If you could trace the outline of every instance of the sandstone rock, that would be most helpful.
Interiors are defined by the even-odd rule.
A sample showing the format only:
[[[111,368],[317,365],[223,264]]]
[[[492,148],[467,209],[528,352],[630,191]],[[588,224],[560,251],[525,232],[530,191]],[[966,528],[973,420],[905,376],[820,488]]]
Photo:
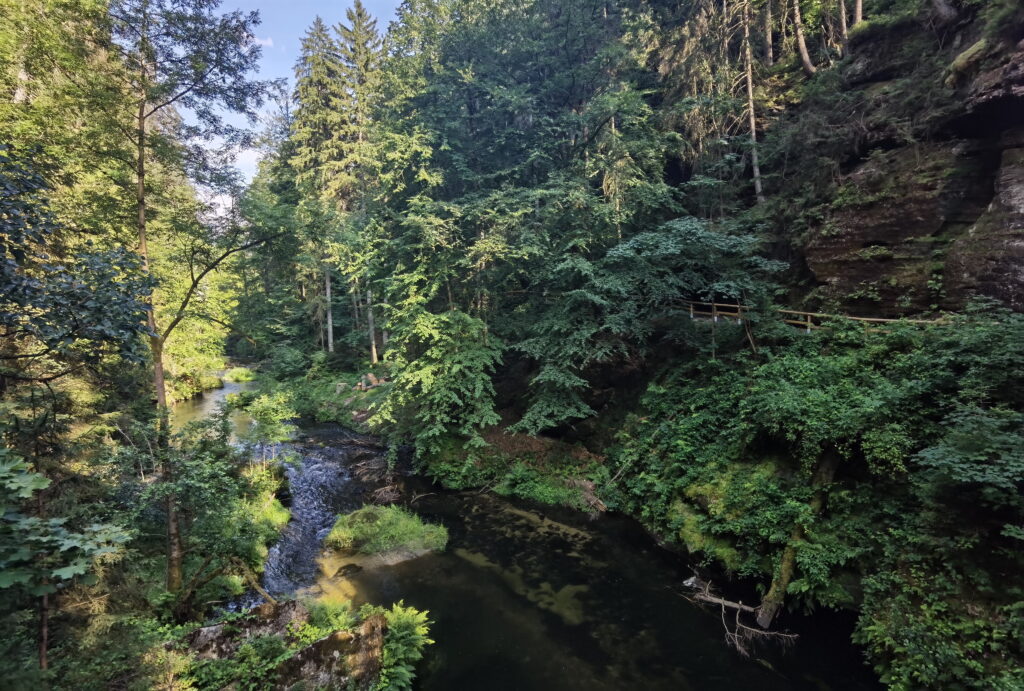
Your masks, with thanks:
[[[1015,310],[1024,312],[1024,125],[1004,134],[1002,141],[1003,147],[992,202],[973,226],[952,244],[947,263],[946,279],[948,293],[959,296],[961,304],[974,295],[996,298]]]
[[[945,251],[981,216],[992,197],[991,151],[981,142],[964,140],[913,145],[875,154],[843,178],[839,193],[825,221],[806,244],[805,255],[808,266],[819,282],[821,297],[838,302],[849,312],[892,317],[924,312],[962,297],[942,294]]]
[[[309,620],[309,614],[305,607],[295,600],[275,604],[265,603],[251,610],[245,618],[233,621],[228,624],[216,624],[200,628],[191,634],[187,641],[189,649],[202,659],[230,657],[246,639],[273,634],[283,634],[291,627],[299,626]]]
[[[992,60],[987,64],[970,67],[976,68],[967,88],[965,98],[966,110],[970,113],[977,113],[989,116],[1001,111],[1016,119],[1018,123],[1024,118],[1024,45],[1019,43],[1011,49],[997,52]]]
[[[272,673],[267,688],[279,691],[301,689],[370,689],[377,680],[380,670],[386,622],[382,615],[375,615],[366,619],[356,632],[337,631],[303,648],[279,664]],[[299,626],[309,621],[309,613],[301,603],[290,601],[274,604],[264,604],[254,609],[244,618],[200,628],[191,635],[187,642],[191,651],[200,659],[229,658],[247,639],[274,634],[288,639]]]

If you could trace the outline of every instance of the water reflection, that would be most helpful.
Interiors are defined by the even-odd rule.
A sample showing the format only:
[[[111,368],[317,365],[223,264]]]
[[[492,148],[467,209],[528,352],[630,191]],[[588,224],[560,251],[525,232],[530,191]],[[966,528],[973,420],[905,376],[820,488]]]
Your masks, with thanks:
[[[170,424],[173,431],[177,432],[182,430],[189,423],[206,419],[215,414],[220,406],[225,403],[229,395],[252,389],[256,382],[232,382],[224,381],[223,387],[202,393],[193,398],[175,403],[171,408],[170,415]],[[232,433],[232,438],[236,440],[240,439],[250,427],[252,422],[251,418],[243,412],[233,410],[229,417]]]
[[[878,687],[844,634],[831,638],[806,637],[787,655],[771,650],[746,660],[725,645],[719,613],[697,608],[678,595],[678,585],[687,575],[682,561],[658,547],[632,520],[608,515],[592,521],[571,512],[512,503],[496,497],[471,493],[437,492],[411,507],[427,520],[447,525],[451,539],[444,554],[432,554],[386,567],[346,569],[331,555],[322,556],[319,580],[310,592],[326,599],[387,604],[399,601],[430,611],[436,644],[428,649],[416,688],[427,690],[456,689],[662,690],[701,689],[866,689]]]

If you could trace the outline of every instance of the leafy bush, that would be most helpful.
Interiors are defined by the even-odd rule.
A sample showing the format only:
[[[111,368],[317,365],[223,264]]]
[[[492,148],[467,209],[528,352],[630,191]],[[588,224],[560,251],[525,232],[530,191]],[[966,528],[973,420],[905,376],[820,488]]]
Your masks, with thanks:
[[[221,689],[229,685],[235,688],[254,691],[267,688],[270,674],[279,664],[290,657],[294,652],[279,635],[268,635],[250,638],[243,643],[232,658],[203,660],[192,666],[191,675],[198,689]]]
[[[225,373],[224,378],[227,382],[239,383],[253,381],[256,376],[255,372],[245,367],[234,367]]]
[[[443,550],[448,540],[447,530],[444,526],[424,523],[418,516],[398,506],[365,506],[351,514],[340,516],[325,541],[325,546],[340,550],[352,550],[370,554],[396,549],[417,550]]]
[[[296,412],[291,406],[291,397],[287,392],[278,390],[268,394],[260,394],[245,406],[245,410],[252,418],[255,424],[248,435],[251,440],[261,442],[279,442],[287,440],[291,437],[292,428],[289,421],[296,417]]]
[[[423,656],[423,647],[435,642],[429,638],[429,627],[428,612],[417,610],[411,607],[407,607],[400,601],[388,609],[365,606],[360,613],[365,617],[377,613],[383,614],[387,623],[379,680],[374,687],[374,691],[407,691],[411,689],[415,674],[415,665]]]
[[[1024,528],[1024,316],[996,310],[971,311],[950,324],[925,328],[895,324],[883,332],[867,332],[855,325],[836,323],[819,333],[762,339],[762,355],[677,369],[649,388],[640,413],[623,428],[614,455],[618,469],[603,487],[609,502],[638,516],[649,526],[739,573],[768,580],[775,578],[785,548],[795,548],[795,574],[786,591],[790,606],[861,607],[856,639],[866,646],[882,679],[896,688],[1018,688],[1024,663],[1019,602],[1024,598],[1024,587],[1005,575],[1021,572]],[[835,473],[817,485],[820,467],[834,462]]]
[[[351,610],[351,606],[349,602],[337,603],[332,603],[316,601],[305,602],[309,615],[309,620],[291,632],[300,646],[306,646],[337,631],[346,631],[351,630],[357,625],[357,618]]]

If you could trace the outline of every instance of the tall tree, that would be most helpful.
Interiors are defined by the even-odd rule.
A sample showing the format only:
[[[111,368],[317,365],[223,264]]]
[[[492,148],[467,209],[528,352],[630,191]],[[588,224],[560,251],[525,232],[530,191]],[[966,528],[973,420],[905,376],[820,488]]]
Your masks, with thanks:
[[[291,163],[297,172],[297,183],[309,193],[318,195],[324,190],[326,166],[333,154],[329,149],[335,125],[333,110],[340,95],[342,71],[337,45],[323,21],[318,15],[301,41],[301,52],[295,67],[296,85],[294,95],[297,105],[292,125],[292,136],[294,143],[294,151]]]
[[[308,200],[307,204],[317,204],[319,199],[324,197],[331,163],[341,157],[335,146],[334,138],[338,117],[337,111],[338,103],[343,98],[342,69],[337,44],[322,19],[318,15],[301,42],[301,53],[295,68],[296,81],[295,94],[297,109],[292,124],[294,152],[291,162],[297,173],[296,180]],[[332,353],[334,349],[334,333],[332,275],[332,244],[329,237],[312,238],[310,244],[322,271],[324,290],[324,327],[326,349]],[[319,211],[310,210],[310,215],[320,218],[323,214]]]
[[[752,173],[756,198],[759,203],[763,203],[764,199],[758,153],[757,128],[754,99],[753,60],[750,39],[750,1],[746,0],[743,9],[743,39],[744,67],[751,152]]]
[[[379,73],[382,57],[382,41],[376,26],[376,20],[371,17],[360,0],[356,0],[355,4],[345,12],[348,24],[341,23],[336,27],[338,52],[340,63],[340,81],[333,93],[332,110],[334,117],[331,149],[338,157],[328,162],[329,175],[325,181],[324,193],[344,210],[359,209],[365,204],[366,175],[373,163],[371,136],[372,114],[379,87]]]
[[[818,71],[810,56],[805,37],[802,17],[800,7],[800,0],[792,0],[793,20],[796,38],[797,47],[802,67],[805,72],[808,76],[812,76]]]
[[[342,243],[340,261],[343,270],[349,276],[350,290],[355,296],[359,294],[359,286],[364,276],[369,273],[364,254],[355,248],[364,244],[359,230],[364,229],[370,190],[369,180],[373,177],[376,157],[373,130],[373,116],[380,85],[380,73],[382,58],[382,39],[376,27],[376,21],[368,12],[360,0],[346,11],[346,22],[335,27],[341,65],[341,83],[334,104],[335,125],[332,147],[339,156],[328,163],[329,174],[326,181],[325,195],[341,209],[349,212],[348,223],[349,229]],[[371,363],[377,364],[377,353],[372,290],[366,290],[366,311]]]
[[[221,175],[201,145],[218,137],[235,144],[244,140],[244,133],[226,122],[221,113],[225,110],[254,116],[266,86],[248,79],[247,74],[255,70],[261,49],[252,37],[259,15],[236,12],[216,15],[217,2],[209,0],[116,0],[110,4],[112,47],[124,63],[123,87],[135,100],[133,128],[125,133],[135,145],[134,177],[136,190],[138,244],[145,270],[150,268],[147,204],[149,164],[184,169],[200,182],[215,183]],[[239,231],[227,234],[228,245],[195,257],[200,265],[192,270],[192,281],[165,325],[160,325],[153,304],[147,312],[155,397],[161,425],[164,429],[168,403],[164,371],[164,351],[168,338],[182,321],[204,278],[247,243],[238,244]],[[167,588],[174,593],[181,588],[184,552],[174,494],[167,493]],[[192,112],[188,125],[175,116],[180,109]],[[173,465],[166,462],[164,476],[169,485],[173,480]]]

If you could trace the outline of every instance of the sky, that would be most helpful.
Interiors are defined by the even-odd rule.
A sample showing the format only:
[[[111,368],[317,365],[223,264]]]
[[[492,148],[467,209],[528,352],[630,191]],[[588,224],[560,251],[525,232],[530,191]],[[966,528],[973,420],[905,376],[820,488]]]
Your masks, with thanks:
[[[301,38],[318,14],[331,27],[344,20],[346,10],[352,5],[352,0],[337,0],[332,2],[323,0],[224,0],[221,5],[221,11],[259,11],[262,21],[255,34],[263,49],[258,78],[263,79],[289,78],[289,85],[293,86],[294,66],[299,54]],[[400,0],[363,0],[363,4],[378,21],[378,29],[383,33],[394,16]],[[252,179],[258,165],[258,153],[254,150],[246,150],[239,153],[236,164],[247,181]]]

